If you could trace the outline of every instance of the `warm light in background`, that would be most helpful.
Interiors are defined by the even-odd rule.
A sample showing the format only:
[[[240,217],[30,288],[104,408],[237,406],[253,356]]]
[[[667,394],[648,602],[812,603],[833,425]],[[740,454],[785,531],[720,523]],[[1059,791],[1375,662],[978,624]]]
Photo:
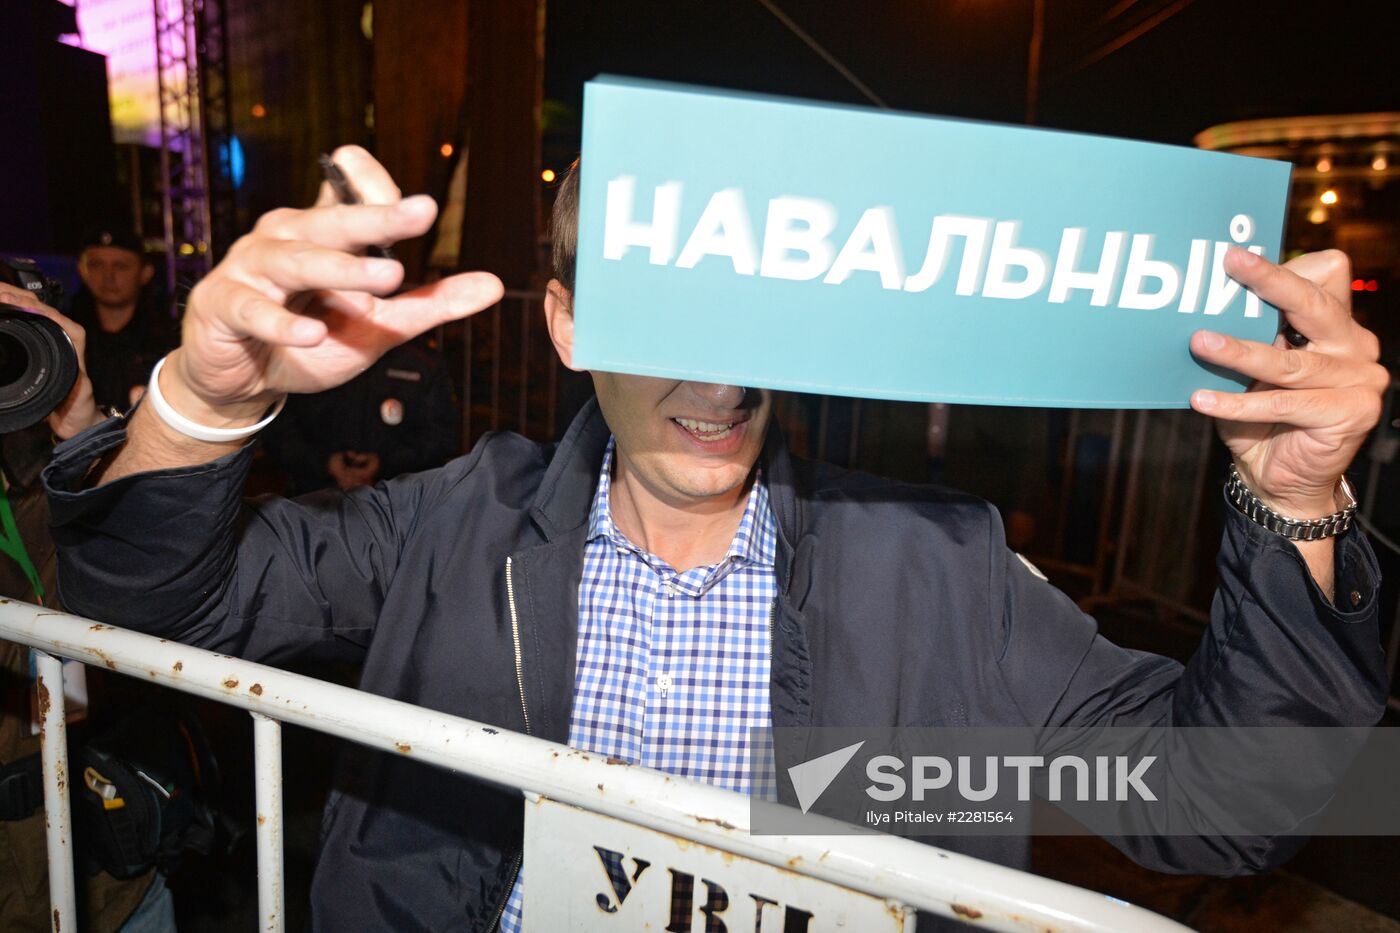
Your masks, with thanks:
[[[1316,162],[1316,170],[1320,173],[1327,173],[1331,171],[1333,166],[1331,157],[1323,156]]]
[[[551,169],[546,168],[542,171],[541,176],[542,180],[546,183],[552,183],[556,177],[556,173]]]
[[[1321,224],[1327,221],[1328,217],[1328,213],[1326,209],[1320,206],[1314,208],[1308,213],[1308,220],[1314,224]]]
[[[250,109],[250,115],[256,119],[261,119],[265,117],[267,113],[266,107],[261,103],[256,103]]]
[[[1378,154],[1373,159],[1371,163],[1371,168],[1375,171],[1380,172],[1385,171],[1388,167],[1388,160],[1385,154]]]
[[[1321,194],[1320,199],[1321,203],[1325,205],[1333,205],[1337,203],[1338,199],[1338,195],[1334,189],[1328,189]]]
[[[451,157],[455,151],[454,146],[450,143],[443,143],[439,148],[440,155],[445,159]]]
[[[1351,290],[1355,292],[1365,291],[1368,292],[1377,292],[1379,285],[1378,280],[1373,279],[1365,280],[1358,278],[1351,281]]]

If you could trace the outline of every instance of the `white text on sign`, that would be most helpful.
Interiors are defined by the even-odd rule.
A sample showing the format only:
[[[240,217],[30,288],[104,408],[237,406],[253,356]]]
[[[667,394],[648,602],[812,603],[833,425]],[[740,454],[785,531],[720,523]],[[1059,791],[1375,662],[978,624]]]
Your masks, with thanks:
[[[954,256],[960,254],[953,294],[1020,301],[1044,292],[1048,304],[1064,304],[1076,293],[1088,293],[1090,306],[1151,311],[1174,306],[1178,313],[1224,314],[1244,290],[1244,318],[1260,317],[1260,301],[1225,273],[1222,260],[1232,243],[1263,257],[1264,246],[1246,244],[1256,229],[1252,217],[1238,213],[1231,220],[1228,240],[1191,239],[1186,266],[1153,257],[1154,235],[1112,231],[1091,238],[1086,227],[1064,227],[1055,254],[1018,243],[1021,222],[943,213],[933,217],[922,264],[915,274],[907,274],[893,207],[877,206],[864,210],[837,248],[838,212],[828,201],[788,195],[768,200],[762,240],[758,241],[743,192],[733,187],[714,192],[682,244],[680,222],[684,185],[674,181],[653,187],[650,219],[637,218],[637,185],[634,176],[620,176],[608,181],[603,250],[605,260],[621,261],[631,248],[646,249],[650,264],[690,269],[709,257],[728,260],[735,274],[839,285],[861,272],[876,275],[883,289],[921,294],[939,282]],[[1084,259],[1097,247],[1098,261]]]

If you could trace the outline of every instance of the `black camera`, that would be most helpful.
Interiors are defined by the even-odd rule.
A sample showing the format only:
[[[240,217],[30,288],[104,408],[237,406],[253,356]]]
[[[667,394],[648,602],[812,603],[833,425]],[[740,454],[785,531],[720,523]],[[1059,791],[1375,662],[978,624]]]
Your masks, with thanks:
[[[77,352],[65,331],[56,323],[44,316],[6,302],[0,296],[0,434],[24,429],[42,420],[67,397],[77,377],[79,365]],[[55,308],[63,295],[61,283],[46,277],[31,259],[0,257],[0,282],[30,291],[40,302]]]

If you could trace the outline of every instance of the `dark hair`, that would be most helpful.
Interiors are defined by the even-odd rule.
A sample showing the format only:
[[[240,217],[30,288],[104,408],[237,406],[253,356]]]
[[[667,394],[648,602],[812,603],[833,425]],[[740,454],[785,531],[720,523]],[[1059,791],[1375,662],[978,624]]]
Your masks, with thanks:
[[[552,266],[553,275],[571,294],[574,288],[577,257],[579,196],[579,160],[575,159],[567,171],[557,191],[551,218]]]

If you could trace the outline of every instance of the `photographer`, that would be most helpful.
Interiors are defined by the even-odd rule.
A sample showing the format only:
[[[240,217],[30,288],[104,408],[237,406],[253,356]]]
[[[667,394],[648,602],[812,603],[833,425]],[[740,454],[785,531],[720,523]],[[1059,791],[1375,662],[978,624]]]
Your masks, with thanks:
[[[56,606],[54,546],[48,532],[49,510],[38,476],[51,457],[54,439],[64,440],[103,420],[84,368],[85,333],[83,327],[41,302],[31,291],[0,281],[0,303],[47,318],[60,326],[76,352],[78,375],[67,395],[45,419],[32,426],[0,435],[0,472],[3,476],[5,498],[0,507],[7,508],[14,522],[6,521],[5,557],[0,557],[0,596]],[[0,929],[17,933],[48,931],[51,925],[45,839],[45,817],[41,811],[22,819],[0,819]],[[87,879],[82,891],[85,909],[83,929],[104,933],[116,930],[133,933],[175,930],[172,899],[157,871],[153,869],[122,881],[103,871]],[[39,737],[32,735],[28,649],[0,640],[0,775],[6,766],[38,753]],[[0,793],[0,815],[9,800]]]
[[[37,582],[28,572],[17,575],[22,568],[19,561],[0,562],[0,591],[6,596],[44,603],[53,592],[54,567],[52,543],[47,540],[47,504],[37,483],[38,472],[50,458],[54,439],[66,439],[105,419],[95,401],[91,382],[85,371],[85,332],[81,326],[40,301],[31,291],[0,281],[0,303],[47,318],[60,326],[76,351],[78,375],[67,395],[43,421],[23,429],[0,434],[0,459],[7,496],[22,540],[35,550],[42,541],[42,550],[31,563],[38,576]]]

